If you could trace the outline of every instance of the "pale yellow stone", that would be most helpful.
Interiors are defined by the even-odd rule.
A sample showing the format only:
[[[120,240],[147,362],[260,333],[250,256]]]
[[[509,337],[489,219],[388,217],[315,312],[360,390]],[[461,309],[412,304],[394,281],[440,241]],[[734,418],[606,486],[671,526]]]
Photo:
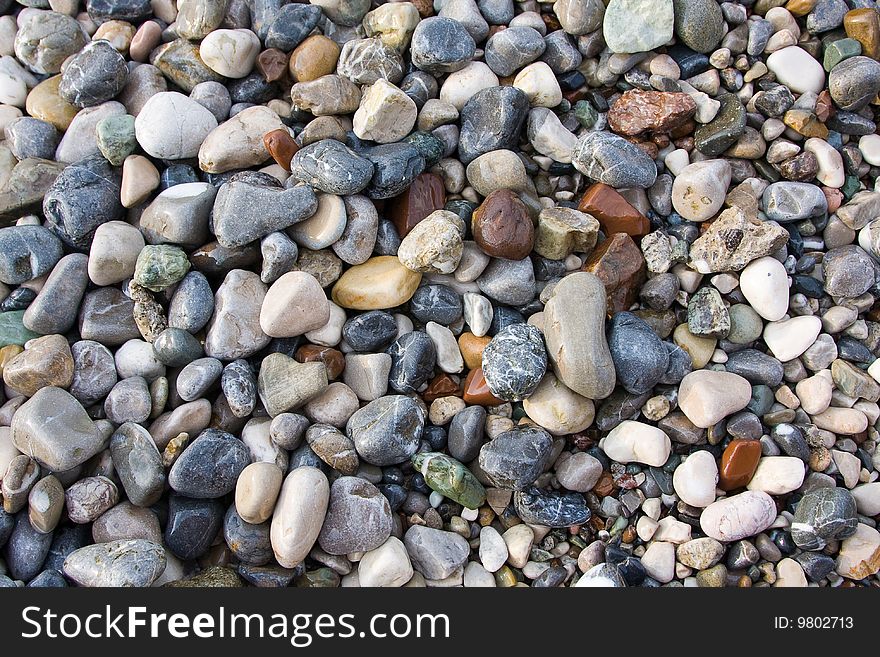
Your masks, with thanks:
[[[122,205],[126,208],[132,208],[145,201],[155,189],[159,187],[160,179],[159,172],[149,159],[140,155],[129,155],[123,162],[120,198]]]
[[[393,308],[402,304],[410,299],[418,287],[422,277],[421,273],[411,271],[402,265],[396,256],[378,256],[370,259],[362,264],[351,267],[339,278],[332,291],[332,300],[338,305],[344,308],[359,310],[375,310]]]

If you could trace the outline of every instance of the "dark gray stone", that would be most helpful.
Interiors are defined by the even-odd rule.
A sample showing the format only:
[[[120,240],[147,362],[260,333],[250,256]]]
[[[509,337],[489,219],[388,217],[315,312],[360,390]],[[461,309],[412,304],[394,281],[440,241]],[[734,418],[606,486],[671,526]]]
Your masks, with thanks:
[[[547,432],[537,427],[521,426],[502,433],[484,445],[479,454],[479,466],[495,487],[511,490],[523,490],[533,484],[547,466],[553,450],[553,440]]]
[[[394,317],[389,313],[379,310],[366,312],[348,319],[343,326],[342,335],[346,343],[356,351],[363,352],[373,352],[382,350],[394,340],[397,334],[397,327]]]
[[[62,74],[58,90],[60,96],[68,102],[82,108],[95,106],[111,99],[121,92],[128,80],[128,69],[125,58],[106,40],[97,40],[89,43],[77,54],[69,60]]]
[[[426,411],[412,398],[400,395],[389,395],[370,402],[356,412],[349,418],[346,428],[346,433],[353,441],[359,456],[370,464],[381,466],[393,465],[407,461],[418,449],[426,418]]]
[[[121,170],[113,167],[101,155],[92,155],[68,166],[64,169],[46,193],[43,203],[43,211],[49,227],[68,245],[76,249],[87,250],[90,246],[98,225],[123,218],[123,209],[120,200]]]
[[[462,24],[452,19],[433,16],[419,21],[413,34],[410,46],[410,52],[413,64],[418,68],[433,74],[451,73],[460,70],[473,58],[476,47],[474,40]]]
[[[423,286],[417,289],[409,303],[410,313],[414,318],[426,324],[431,321],[447,326],[459,320],[463,313],[463,305],[461,296],[450,287],[438,284]]]
[[[523,491],[516,491],[513,495],[514,507],[518,516],[526,523],[558,528],[584,524],[592,515],[582,495],[578,493],[555,491],[544,491],[533,486]]]
[[[203,273],[196,271],[190,271],[180,282],[174,292],[168,311],[168,327],[178,328],[193,333],[200,331],[208,322],[213,314],[214,304],[214,295],[211,287]]]
[[[224,506],[216,499],[195,499],[173,494],[169,498],[168,517],[164,535],[166,548],[182,560],[195,559],[207,552],[221,528],[225,510]]]
[[[110,439],[110,452],[115,471],[130,502],[136,506],[147,507],[157,502],[163,493],[165,481],[165,472],[161,455],[148,431],[141,426],[133,423],[126,423],[119,427]]]
[[[389,375],[389,386],[392,390],[405,394],[415,393],[432,375],[436,361],[436,350],[433,342],[426,332],[420,331],[412,331],[401,336],[388,348],[387,352],[391,357],[392,363]]]
[[[767,385],[775,388],[781,383],[783,376],[783,364],[775,358],[754,349],[744,349],[730,354],[724,366],[726,370],[746,378],[750,383]]]
[[[226,432],[215,429],[206,429],[186,448],[174,464],[168,476],[168,481],[171,488],[182,495],[195,498],[216,498],[230,493],[235,487],[237,479],[241,472],[250,462],[250,454],[246,445],[236,437]]]
[[[181,367],[203,356],[204,350],[200,342],[190,333],[184,329],[170,327],[161,332],[155,339],[153,343],[154,354],[159,361],[170,367]]]
[[[415,146],[409,143],[400,142],[379,145],[363,151],[361,155],[373,164],[373,174],[369,184],[364,191],[365,195],[372,199],[388,199],[403,193],[417,176],[424,171],[426,164],[424,157]]]
[[[880,90],[880,63],[868,57],[862,56],[857,56],[843,60],[832,69],[828,77],[828,89],[836,105],[841,109],[846,111],[857,112],[867,106],[869,102],[875,98]]]
[[[49,160],[53,160],[60,137],[59,133],[53,125],[38,119],[26,116],[15,119],[7,124],[5,130],[6,145],[18,160],[23,160],[27,158],[39,158]]]
[[[220,187],[213,208],[214,232],[220,244],[228,248],[243,246],[273,232],[287,228],[311,216],[317,208],[317,199],[310,185],[299,185],[286,189],[265,185],[252,184],[247,181],[234,179]]]
[[[530,27],[512,27],[496,33],[486,42],[484,58],[485,62],[493,72],[500,76],[505,77],[512,75],[528,64],[538,59],[545,49],[544,37],[536,30]]]
[[[613,317],[608,328],[608,345],[615,368],[618,382],[629,392],[636,395],[648,392],[664,377],[669,363],[669,352],[663,342],[645,321],[629,312],[620,312]]]
[[[17,285],[48,273],[62,257],[62,245],[59,239],[47,229],[41,226],[23,225],[0,228],[0,282],[10,285]]]
[[[269,27],[264,40],[266,48],[276,48],[286,52],[290,52],[309,35],[317,25],[322,16],[321,8],[317,5],[301,4],[293,4],[282,6],[276,13]]]
[[[858,520],[855,501],[851,493],[843,488],[822,488],[806,493],[797,505],[791,527],[792,538],[797,546],[805,550],[822,550],[829,541],[844,539],[855,534],[858,524]]]
[[[499,86],[480,90],[470,98],[460,112],[460,122],[461,128],[458,146],[459,160],[466,165],[480,155],[500,149],[518,150],[519,137],[530,107],[525,93],[518,89],[508,86]]]
[[[244,521],[238,514],[233,504],[227,511],[224,519],[223,528],[224,539],[232,552],[242,563],[258,566],[266,565],[273,557],[273,552],[270,540],[270,522],[255,524]]]
[[[572,163],[575,168],[594,181],[601,182],[615,188],[632,187],[647,188],[654,184],[657,176],[657,170],[653,160],[641,148],[610,132],[595,131],[587,133],[580,138],[572,153]]]
[[[478,457],[483,442],[485,421],[487,413],[484,407],[475,405],[467,407],[455,415],[449,425],[447,447],[450,455],[463,463],[467,463]]]
[[[308,183],[320,191],[340,195],[356,194],[368,186],[373,175],[373,163],[357,154],[342,143],[331,139],[324,139],[308,145],[298,151],[291,160],[291,173],[293,179]]]
[[[7,568],[12,578],[28,582],[32,579],[41,571],[52,541],[52,533],[44,534],[35,530],[30,523],[27,510],[22,510],[15,517],[15,525],[5,547],[5,556]]]

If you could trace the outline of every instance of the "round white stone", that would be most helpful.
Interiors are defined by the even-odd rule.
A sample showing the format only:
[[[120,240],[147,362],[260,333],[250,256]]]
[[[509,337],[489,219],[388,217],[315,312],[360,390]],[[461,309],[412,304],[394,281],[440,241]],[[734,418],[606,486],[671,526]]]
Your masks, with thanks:
[[[556,77],[549,65],[540,61],[528,65],[521,70],[514,79],[513,86],[526,94],[532,107],[542,107],[553,108],[560,104],[563,98],[560,86]]]
[[[858,148],[866,162],[874,166],[880,165],[880,135],[874,134],[869,134],[861,137],[858,143]]]
[[[693,163],[685,167],[674,180],[672,190],[672,202],[675,209],[682,217],[689,221],[702,222],[714,216],[723,204],[732,175],[730,164],[725,160],[713,159]]]
[[[634,462],[656,467],[662,466],[667,460],[671,451],[671,441],[665,432],[658,428],[641,422],[627,420],[618,425],[605,437],[600,442],[600,447],[610,459],[624,464]]]
[[[785,362],[792,360],[805,352],[816,340],[822,328],[820,318],[813,316],[799,316],[784,320],[769,323],[764,327],[763,338],[769,349],[778,360]]]
[[[795,94],[802,94],[808,92],[819,94],[825,86],[825,73],[821,64],[806,51],[797,46],[789,46],[773,53],[766,59],[767,68],[776,75],[777,81],[785,85]]]
[[[760,459],[758,466],[752,478],[746,488],[751,491],[761,491],[773,495],[781,495],[794,491],[802,485],[805,474],[805,463],[798,458],[786,456],[768,456]]]
[[[758,534],[771,526],[776,518],[776,506],[772,496],[760,491],[747,491],[718,501],[705,508],[700,517],[700,527],[706,535],[723,542],[730,542]]]
[[[702,450],[693,453],[682,463],[677,467],[673,475],[673,487],[679,498],[690,506],[701,508],[708,506],[715,501],[715,490],[719,474],[715,459],[709,451]]]
[[[218,126],[217,121],[213,114],[199,103],[178,92],[161,92],[154,95],[147,101],[135,120],[135,134],[138,142],[145,152],[156,158],[173,160],[197,157],[202,144],[210,132]]]
[[[487,571],[493,573],[500,569],[506,562],[508,557],[508,551],[507,544],[495,528],[488,526],[484,526],[480,532],[480,537],[479,556],[483,566]]]
[[[460,111],[473,95],[482,90],[499,85],[499,80],[495,73],[483,62],[475,61],[468,64],[460,70],[449,74],[441,87],[439,100],[450,104]]]
[[[789,302],[789,294],[788,275],[782,263],[772,257],[767,256],[751,261],[740,274],[740,289],[751,306],[760,316],[769,321],[778,321],[787,313]]]
[[[208,34],[200,44],[199,54],[204,63],[211,69],[223,76],[236,79],[246,77],[251,71],[261,48],[259,37],[249,29],[218,29]]]

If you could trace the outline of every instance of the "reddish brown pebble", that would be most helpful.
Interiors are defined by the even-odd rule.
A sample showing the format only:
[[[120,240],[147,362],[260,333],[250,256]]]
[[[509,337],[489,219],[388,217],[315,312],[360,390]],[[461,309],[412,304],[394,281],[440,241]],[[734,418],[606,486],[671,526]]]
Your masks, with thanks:
[[[597,246],[581,269],[594,274],[605,284],[609,316],[629,309],[636,299],[641,285],[646,277],[646,265],[642,253],[631,237],[625,233],[616,233]]]
[[[607,116],[609,128],[620,135],[634,136],[647,131],[656,132],[666,132],[678,127],[688,121],[696,112],[696,103],[688,94],[677,92],[646,91],[635,89],[624,92],[610,107]]]
[[[490,193],[472,215],[472,230],[474,239],[482,250],[489,256],[513,260],[522,260],[530,254],[534,246],[535,236],[534,226],[525,205],[513,191],[501,189]]]
[[[281,50],[270,48],[260,53],[256,61],[256,68],[262,76],[267,82],[273,82],[282,78],[287,71],[288,65],[288,55]]]
[[[290,172],[290,161],[299,149],[299,147],[288,131],[284,129],[277,129],[266,133],[263,137],[263,143],[267,150],[279,166]]]
[[[461,396],[458,384],[446,373],[442,373],[431,380],[426,390],[422,393],[422,397],[425,402],[429,403],[439,398],[451,396]]]
[[[152,51],[160,43],[162,35],[162,28],[154,21],[145,21],[138,29],[132,39],[129,49],[129,54],[132,61],[143,62],[147,62]]]
[[[294,357],[299,363],[312,362],[323,362],[327,370],[327,375],[329,380],[335,380],[341,375],[345,367],[345,362],[343,354],[339,351],[335,349],[327,347],[323,347],[316,345],[308,344],[302,346],[295,352]]]
[[[613,478],[610,472],[604,471],[601,475],[598,481],[592,490],[593,493],[600,497],[605,497],[612,494],[615,488]]]
[[[729,491],[746,486],[754,474],[761,456],[761,446],[758,440],[732,440],[722,454],[719,476],[719,488],[725,491]]]
[[[401,238],[405,237],[413,227],[433,212],[444,207],[446,200],[445,188],[442,178],[432,173],[423,173],[415,178],[411,186],[402,194],[390,200],[386,206],[387,216],[394,224]]]
[[[646,235],[650,232],[650,221],[613,188],[603,183],[595,183],[586,190],[578,206],[578,210],[592,215],[598,220],[603,231],[607,235],[618,233],[625,233],[633,237],[640,237]]]
[[[482,368],[471,370],[465,381],[463,398],[466,403],[487,406],[503,405],[504,401],[494,396],[490,391],[484,377]]]

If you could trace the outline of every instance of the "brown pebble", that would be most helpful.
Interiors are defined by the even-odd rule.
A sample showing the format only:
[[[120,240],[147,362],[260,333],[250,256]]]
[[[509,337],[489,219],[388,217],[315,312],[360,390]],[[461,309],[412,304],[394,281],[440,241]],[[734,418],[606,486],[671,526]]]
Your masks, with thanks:
[[[137,30],[131,42],[129,49],[129,54],[132,61],[143,62],[147,62],[153,49],[157,47],[161,41],[162,35],[162,29],[156,21],[145,21]]]
[[[499,189],[490,193],[472,215],[472,230],[474,239],[483,251],[489,256],[513,260],[521,260],[529,255],[534,247],[535,235],[534,226],[525,205],[513,191],[505,189]]]
[[[331,39],[322,35],[314,35],[307,38],[297,46],[291,54],[288,67],[294,82],[310,82],[335,71],[340,52],[339,46]]]
[[[489,389],[484,377],[482,368],[471,370],[465,381],[463,398],[466,403],[487,406],[496,406],[504,403],[504,401],[494,396]]]
[[[266,133],[263,137],[263,141],[264,145],[277,164],[287,171],[290,171],[290,163],[292,158],[300,148],[287,129],[277,129]]]
[[[491,340],[489,336],[478,337],[469,332],[464,332],[458,339],[459,347],[465,364],[468,369],[476,369],[481,367],[483,351]]]
[[[288,55],[279,49],[271,48],[261,52],[256,61],[256,68],[262,76],[267,82],[274,82],[283,78],[288,69]]]
[[[450,396],[461,396],[458,384],[447,373],[441,373],[429,382],[428,386],[422,394],[422,398],[427,404],[439,398]]]
[[[728,445],[722,455],[719,473],[719,488],[728,491],[743,487],[750,481],[758,465],[761,455],[761,446],[758,440],[733,440]]]
[[[431,173],[422,173],[414,179],[413,183],[405,192],[389,201],[386,208],[387,217],[394,223],[400,238],[404,238],[414,226],[436,210],[442,209],[446,202],[445,186],[441,177]]]
[[[616,233],[597,246],[581,269],[594,274],[605,284],[609,315],[628,310],[636,299],[640,288],[646,277],[646,264],[641,251],[630,236],[625,233]]]
[[[578,210],[590,214],[598,220],[602,229],[606,236],[615,233],[626,233],[633,237],[640,237],[646,235],[650,232],[650,221],[613,188],[603,183],[595,183],[588,188],[579,202]]]
[[[327,347],[323,347],[316,345],[308,344],[302,346],[295,352],[294,357],[299,363],[312,362],[323,362],[326,368],[328,379],[332,381],[338,378],[344,370],[345,366],[345,360],[343,354],[339,351],[335,349]]]

